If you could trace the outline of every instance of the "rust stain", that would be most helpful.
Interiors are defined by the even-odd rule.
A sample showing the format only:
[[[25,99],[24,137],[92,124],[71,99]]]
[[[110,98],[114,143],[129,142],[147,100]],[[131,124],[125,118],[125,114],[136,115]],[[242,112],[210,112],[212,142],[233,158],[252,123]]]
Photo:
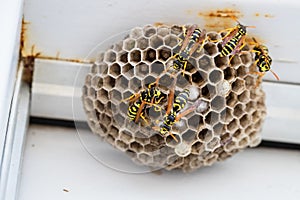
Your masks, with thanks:
[[[267,18],[274,18],[276,16],[269,14],[265,14],[264,17]]]
[[[274,18],[275,16],[271,14],[265,13],[266,14],[258,13],[254,13],[254,16],[257,17],[261,17],[270,18]]]
[[[198,16],[203,18],[205,22],[205,27],[206,27],[208,31],[220,31],[233,26],[237,23],[234,21],[242,17],[244,15],[239,11],[235,9],[225,8],[223,9],[219,9],[202,12],[198,12]]]

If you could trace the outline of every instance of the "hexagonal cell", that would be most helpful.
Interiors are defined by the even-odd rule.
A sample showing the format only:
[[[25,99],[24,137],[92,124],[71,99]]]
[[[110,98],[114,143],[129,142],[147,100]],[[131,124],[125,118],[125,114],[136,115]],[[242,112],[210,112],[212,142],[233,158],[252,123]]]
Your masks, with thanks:
[[[250,101],[250,92],[247,90],[246,90],[238,96],[238,100],[243,103],[246,103]]]
[[[247,75],[244,79],[246,83],[246,88],[250,88],[248,87],[255,85],[255,78],[251,75]]]
[[[239,103],[239,104],[236,105],[233,110],[233,114],[236,118],[240,118],[245,112],[244,111],[244,105]]]
[[[169,132],[167,136],[166,134],[165,140],[166,144],[168,147],[172,147],[172,148],[176,146],[177,145],[181,142],[181,137],[175,132]],[[173,138],[174,136],[177,140],[177,141]]]
[[[202,73],[205,73],[201,71],[197,71],[193,73],[192,76],[192,82],[198,84],[198,85],[202,85],[203,81],[204,83],[204,77],[203,79]],[[205,76],[206,78],[206,73]]]
[[[250,142],[248,137],[246,137],[242,138],[238,143],[238,145],[240,148],[244,148],[247,147]]]
[[[200,115],[196,115],[196,114],[194,115],[188,119],[188,123],[189,127],[194,129],[197,130],[202,123],[203,125],[203,119]]]
[[[111,50],[109,52],[108,50],[105,54],[104,59],[106,62],[110,62],[111,63],[116,61],[116,52],[115,52]]]
[[[206,128],[205,128],[201,130],[200,131],[198,134],[198,139],[202,142],[206,142],[210,141],[213,137],[213,135],[212,131]]]
[[[104,109],[104,104],[102,103],[98,100],[97,100],[95,101],[94,102],[94,107],[97,111],[101,112],[100,111],[102,112]]]
[[[129,78],[132,78],[130,77],[134,76],[134,67],[130,64],[129,63],[125,64],[124,66],[122,66],[121,70],[123,75],[125,75]]]
[[[207,71],[212,68],[214,68],[214,66],[210,57],[206,55],[204,55],[198,60],[198,65],[200,70],[201,69],[205,71]]]
[[[204,150],[204,144],[202,142],[198,141],[196,142],[192,145],[191,153],[192,152],[194,154],[201,154]]]
[[[129,144],[134,141],[134,139],[132,135],[128,131],[124,130],[123,129],[120,133],[119,137],[120,139],[121,140],[127,144]],[[114,129],[117,130],[117,128]]]
[[[151,144],[148,144],[144,146],[145,153],[146,152],[154,152],[158,150],[158,147]]]
[[[240,120],[240,124],[242,128],[245,128],[251,124],[251,120],[250,116],[249,116],[246,114],[242,116]]]
[[[193,73],[198,69],[197,62],[194,58],[189,58],[189,59],[186,66],[185,71],[188,72]]]
[[[239,123],[237,119],[233,119],[227,126],[227,128],[228,132],[232,133],[236,131],[239,127]]]
[[[241,79],[237,78],[232,84],[232,90],[237,94],[238,94],[242,93],[245,89],[245,81]]]
[[[189,155],[191,152],[191,146],[185,142],[181,142],[180,144],[176,145],[175,150],[176,155],[180,157],[184,157],[189,156]]]
[[[107,90],[106,90],[103,88],[102,88],[98,91],[97,92],[97,99],[99,99],[102,103],[106,104],[107,103],[109,99],[108,98],[108,94]]]
[[[182,134],[182,140],[188,143],[190,143],[194,141],[195,141],[197,133],[195,131],[191,130],[188,130],[183,133]]]
[[[136,39],[140,38],[143,34],[143,32],[142,28],[138,27],[135,28],[130,31],[129,37],[132,38]]]
[[[143,50],[149,47],[149,40],[146,38],[141,38],[136,41],[137,43],[137,48],[141,49],[142,50]]]
[[[173,77],[168,74],[164,74],[159,80],[159,83],[162,88],[166,90],[169,90],[171,88],[172,84],[174,81],[174,77]]]
[[[246,52],[248,53],[245,52],[241,54],[240,53],[240,58],[243,64],[246,65],[250,65],[253,60],[253,59],[250,53]]]
[[[102,78],[99,76],[94,76],[91,81],[91,85],[97,89],[99,89],[103,87],[103,82],[104,84],[103,78]]]
[[[128,88],[128,84],[129,82],[127,78],[123,76],[121,76],[117,78],[116,81],[116,87],[120,88],[124,90]]]
[[[91,111],[93,110],[93,100],[92,100],[89,98],[84,98],[84,105],[86,109],[86,110]]]
[[[218,53],[218,50],[217,45],[211,42],[209,42],[205,44],[204,47],[204,48],[208,55],[212,56]]]
[[[153,62],[156,58],[156,50],[150,48],[146,50],[143,52],[143,58],[145,59],[142,59],[149,62]]]
[[[137,50],[134,50],[130,52],[130,54],[129,58],[130,62],[136,62],[134,63],[139,62],[141,61],[141,51]]]
[[[153,160],[151,156],[145,153],[139,153],[138,155],[138,159],[143,163],[149,163],[153,162]]]
[[[229,62],[229,60],[227,56],[223,57],[220,56],[220,54],[215,57],[214,58],[215,65],[219,68],[222,69],[226,68]]]
[[[105,76],[107,77],[104,77],[103,83],[103,87],[108,90],[113,89],[111,88],[115,87],[115,78],[114,78],[110,76]]]
[[[135,66],[136,70],[136,75],[140,78],[144,78],[148,73],[149,75],[149,66],[146,64],[142,62],[140,63]]]
[[[235,54],[236,55],[231,55],[230,58],[231,58],[230,62],[230,66],[233,67],[237,67],[235,66],[239,67],[237,66],[243,63],[241,61],[239,55]]]
[[[123,46],[124,50],[129,51],[130,51],[134,48],[135,48],[136,41],[133,39],[127,38],[129,39],[127,39],[123,42]]]
[[[210,99],[214,98],[214,97],[216,94],[216,90],[215,86],[208,84],[202,88],[201,91],[201,95],[203,98]]]
[[[158,50],[158,59],[163,60],[161,61],[165,61],[169,59],[171,55],[171,49],[167,48],[168,47],[164,47]]]
[[[137,152],[137,153],[142,151],[143,150],[143,146],[139,143],[137,142],[133,142],[131,143],[130,143],[129,147],[132,151]]]
[[[157,76],[158,75],[163,74],[161,73],[165,70],[164,68],[164,64],[158,61],[157,61],[153,63],[152,63],[150,67],[151,73],[152,73]]]
[[[204,162],[205,167],[206,166],[210,166],[215,162],[217,161],[218,157],[218,155],[214,154],[210,154],[212,155],[208,156]]]
[[[156,34],[156,28],[151,26],[145,26],[147,27],[143,27],[145,28],[143,29],[145,37],[150,37]]]
[[[95,89],[91,87],[91,88],[88,89],[87,94],[88,95],[94,99],[96,98],[96,90]]]
[[[121,68],[119,64],[118,63],[114,63],[110,66],[109,70],[109,74],[114,77],[116,77],[120,75],[121,73]]]
[[[221,38],[220,34],[219,34],[216,32],[209,32],[208,31],[207,36],[210,40],[215,41],[222,39]]]
[[[224,80],[225,78],[228,82],[229,81],[235,78],[236,72],[232,67],[228,67],[224,69]]]
[[[243,64],[241,67],[240,65],[237,69],[237,72],[236,73],[238,77],[242,78],[249,73],[249,68],[246,68]]]
[[[125,151],[128,149],[128,145],[122,141],[120,140],[116,140],[115,143],[116,147],[120,150],[124,152]]]
[[[163,37],[169,35],[170,33],[170,29],[167,27],[158,27],[157,30],[157,34]]]
[[[163,45],[163,41],[162,37],[161,37],[157,35],[153,36],[150,38],[150,46],[156,49],[161,46]]]
[[[209,73],[208,79],[211,83],[216,84],[222,80],[223,78],[223,74],[221,70],[215,69]]]
[[[211,108],[215,111],[219,112],[225,108],[225,98],[221,96],[217,96],[212,100],[211,104]]]
[[[175,47],[178,43],[178,37],[177,37],[173,35],[169,35],[165,37],[164,40],[165,45],[171,47],[171,48]]]
[[[254,112],[256,110],[257,106],[256,102],[251,101],[246,104],[245,112],[250,113],[250,114]]]
[[[98,74],[104,74],[102,75],[107,74],[108,70],[108,65],[106,63],[102,62],[98,64],[97,65],[97,70]]]
[[[205,150],[208,151],[213,151],[220,146],[220,138],[216,137],[213,137],[209,142],[205,144]]]
[[[145,77],[142,81],[142,85],[148,86],[150,84],[156,81],[156,78],[151,75],[149,75]]]
[[[129,87],[135,91],[138,91],[140,89],[141,85],[141,80],[139,80],[139,79],[135,77],[129,81]]]
[[[128,61],[128,52],[124,51],[121,53],[119,53],[117,57],[118,57],[118,61],[120,62],[127,63]]]
[[[123,47],[123,41],[121,41],[113,45],[112,49],[116,52],[118,52],[122,51]]]
[[[212,126],[218,122],[219,122],[220,114],[213,111],[210,111],[205,117],[205,123],[210,125]]]

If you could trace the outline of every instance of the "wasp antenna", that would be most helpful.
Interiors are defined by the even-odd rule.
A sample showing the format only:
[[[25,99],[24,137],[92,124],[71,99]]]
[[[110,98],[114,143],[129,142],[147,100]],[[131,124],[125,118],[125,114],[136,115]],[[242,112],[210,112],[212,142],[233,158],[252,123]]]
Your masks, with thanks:
[[[277,80],[280,80],[279,76],[272,70],[270,70],[271,72]]]
[[[252,36],[252,40],[256,43],[258,43],[256,39],[253,37]]]
[[[256,26],[244,26],[247,28],[256,28]]]

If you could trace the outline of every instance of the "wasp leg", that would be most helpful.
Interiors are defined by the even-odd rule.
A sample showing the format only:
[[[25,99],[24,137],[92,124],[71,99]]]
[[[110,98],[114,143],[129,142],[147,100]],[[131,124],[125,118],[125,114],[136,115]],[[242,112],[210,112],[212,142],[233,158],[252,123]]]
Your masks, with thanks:
[[[170,90],[170,92],[168,96],[167,108],[166,115],[168,115],[170,113],[173,106],[174,97],[175,93],[174,95],[175,83],[177,81],[174,81]]]
[[[180,51],[183,51],[186,47],[188,43],[191,36],[197,27],[197,25],[193,24],[195,25],[193,25],[188,29],[186,34],[183,35],[185,36],[185,37],[181,45],[181,47]],[[186,29],[185,26],[184,29]],[[185,33],[185,31],[183,32]]]
[[[178,140],[170,131],[168,132],[171,137],[178,143]]]
[[[196,106],[191,106],[190,108],[177,115],[175,119],[176,123],[178,121],[183,117],[187,115],[196,109]]]
[[[127,98],[122,100],[122,102],[129,101],[129,102],[133,102],[137,100],[138,98],[139,100],[140,95],[141,94],[137,93],[135,94],[134,94]]]
[[[140,117],[146,102],[144,101],[143,100],[138,110],[136,115],[135,122],[136,124],[138,122],[139,118]]]

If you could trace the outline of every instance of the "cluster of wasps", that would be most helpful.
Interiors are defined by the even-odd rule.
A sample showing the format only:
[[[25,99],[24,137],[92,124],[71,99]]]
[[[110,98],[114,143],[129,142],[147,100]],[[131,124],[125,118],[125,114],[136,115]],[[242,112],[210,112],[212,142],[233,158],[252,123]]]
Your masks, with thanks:
[[[229,28],[219,32],[220,33],[227,33],[219,40],[213,40],[207,36],[205,29],[201,30],[197,25],[191,25],[184,33],[184,38],[180,43],[181,47],[178,53],[172,56],[173,62],[171,66],[166,68],[165,72],[172,68],[175,71],[182,71],[183,76],[190,56],[198,49],[199,51],[203,48],[205,41],[209,40],[211,42],[221,42],[222,49],[220,52],[220,57],[230,56],[229,60],[229,64],[234,55],[242,53],[242,49],[246,45],[245,41],[247,34],[247,28],[254,28],[254,26],[245,26],[236,20],[237,24],[235,27]],[[159,78],[157,78],[155,82],[149,84],[147,88],[142,90],[126,99],[123,101],[129,101],[130,105],[128,109],[128,118],[136,123],[139,123],[140,117],[148,126],[149,124],[145,116],[146,108],[154,106],[155,110],[157,111],[161,110],[160,103],[166,96],[158,89]],[[189,89],[185,89],[175,97],[174,91],[175,85],[173,83],[167,98],[167,106],[165,116],[159,126],[155,126],[151,127],[163,136],[165,136],[169,133],[173,137],[176,142],[178,142],[177,138],[170,132],[172,126],[182,118],[197,108],[195,103],[187,109],[184,109],[187,103],[190,93]],[[251,51],[254,53],[255,64],[258,70],[254,74],[258,75],[258,81],[263,77],[266,72],[271,71],[277,80],[280,78],[270,68],[272,61],[271,57],[269,56],[268,49],[265,45],[258,43],[256,39],[252,38],[254,46]],[[256,86],[259,85],[257,81]]]

